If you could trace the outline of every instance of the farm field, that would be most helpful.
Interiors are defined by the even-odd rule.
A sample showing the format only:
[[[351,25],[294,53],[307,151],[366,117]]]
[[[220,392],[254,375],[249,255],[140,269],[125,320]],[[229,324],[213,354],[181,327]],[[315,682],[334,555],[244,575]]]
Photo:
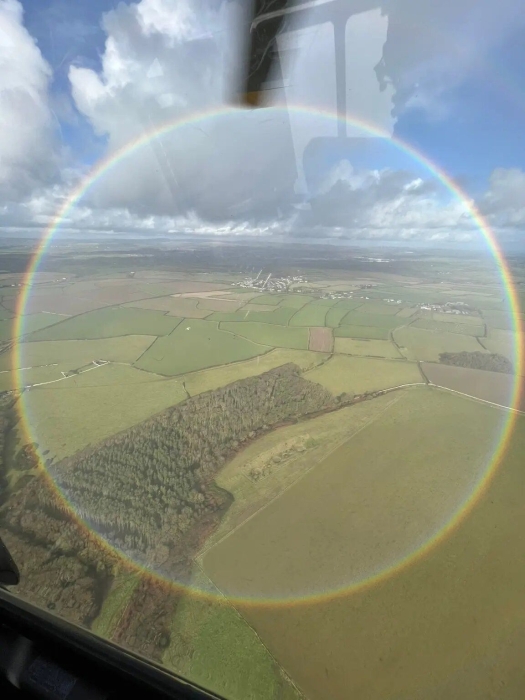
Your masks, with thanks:
[[[515,356],[516,344],[519,343],[523,351],[525,348],[525,333],[518,334],[508,331],[496,329],[490,329],[487,338],[480,339],[481,344],[490,352],[502,354],[514,363],[515,361]]]
[[[321,366],[306,373],[305,377],[324,386],[336,396],[344,392],[359,394],[370,391],[374,391],[404,384],[422,382],[424,381],[416,363],[399,360],[390,360],[362,357],[335,355]]]
[[[8,370],[4,370],[0,371],[0,392],[16,390],[20,384],[24,386],[36,383],[51,381],[59,379],[63,376],[58,366],[50,366],[48,367],[38,367],[17,372]],[[17,382],[17,373],[18,375],[18,385]]]
[[[252,322],[248,321],[240,323],[236,322],[221,322],[219,327],[222,331],[232,333],[238,336],[260,344],[265,346],[289,348],[301,350],[307,350],[309,341],[309,333],[307,328],[295,328],[271,324]]]
[[[386,303],[378,301],[365,301],[359,308],[359,313],[367,313],[379,315],[397,315],[400,310],[402,306],[397,304],[391,303]]]
[[[498,435],[504,415],[499,410],[436,390],[415,388],[405,392],[398,401],[267,506],[208,551],[203,558],[204,569],[221,591],[227,592],[280,664],[287,669],[306,696],[314,699],[359,697],[365,687],[370,700],[389,700],[393,697],[477,698],[477,688],[498,687],[498,696],[511,700],[525,686],[512,670],[520,666],[514,631],[525,577],[520,559],[525,553],[521,532],[525,521],[520,499],[515,497],[522,485],[521,452],[525,447],[525,431],[518,431],[504,467],[497,472],[487,494],[461,524],[424,557],[420,557],[390,577],[336,597],[330,593],[376,574],[418,546],[445,523],[471,492],[472,480],[481,477]],[[325,596],[299,605],[257,606],[250,599],[297,599],[318,592]],[[500,586],[503,574],[508,585]]]
[[[207,540],[197,559],[201,562],[205,552],[231,533],[246,520],[277,497],[326,457],[327,453],[381,415],[399,397],[387,394],[373,401],[364,402],[293,425],[280,428],[265,435],[249,445],[237,455],[221,470],[216,478],[216,483],[234,496],[234,500],[217,529]],[[253,471],[262,472],[262,477],[257,479],[252,476]]]
[[[202,371],[188,374],[183,377],[186,389],[191,396],[221,387],[238,380],[257,375],[290,362],[296,364],[302,369],[310,369],[326,360],[330,355],[304,350],[294,350],[277,348],[264,354],[243,362],[225,365]]]
[[[148,371],[169,376],[182,374],[214,366],[248,359],[263,354],[270,349],[266,346],[260,345],[226,331],[218,329],[218,323],[206,320],[191,319],[183,321],[170,335],[157,339],[153,344],[139,359],[135,364],[139,368]]]
[[[185,298],[169,296],[164,297],[157,297],[133,302],[126,307],[138,308],[162,311],[171,315],[180,317],[197,318],[204,318],[212,312],[205,309],[197,308],[198,303],[198,299],[192,298]]]
[[[409,318],[415,314],[416,312],[417,314],[418,309],[414,307],[405,307],[398,311],[396,315],[399,318]]]
[[[41,330],[31,334],[29,341],[77,340],[101,338],[129,335],[168,335],[179,323],[181,319],[168,316],[158,311],[119,307],[112,307],[83,314],[66,320],[50,328]]]
[[[18,333],[22,335],[27,335],[34,332],[57,323],[64,320],[64,316],[50,313],[34,313],[36,314],[24,315],[21,326]],[[0,341],[4,340],[8,340],[15,337],[16,333],[14,318],[8,318],[0,321]]]
[[[331,329],[322,327],[324,328],[310,328],[309,335],[309,349],[313,351],[324,352],[332,352],[334,341],[332,331]]]
[[[334,329],[334,336],[341,338],[362,338],[384,340],[389,340],[390,336],[390,331],[386,328],[371,326],[362,326],[344,325]]]
[[[422,363],[422,370],[426,376],[432,383],[488,401],[504,406],[512,406],[513,388],[516,380],[515,376],[501,373],[460,367],[442,364],[428,363]],[[515,407],[525,411],[525,404],[522,390],[521,395],[521,402]]]
[[[313,300],[314,298],[305,294],[285,295],[280,302],[280,306],[290,308],[299,309],[301,308]]]
[[[457,315],[438,312],[434,311],[431,314],[433,320],[449,323],[470,324],[476,326],[483,325],[486,318],[486,313],[483,317],[475,315]]]
[[[326,326],[332,328],[337,328],[344,317],[348,312],[346,308],[332,307],[328,309],[326,314],[325,323]]]
[[[289,324],[291,326],[324,326],[327,313],[329,307],[325,304],[320,303],[321,299],[319,302],[313,302],[303,307],[290,319]]]
[[[351,311],[345,316],[341,322],[342,325],[347,325],[358,326],[356,325],[377,327],[387,329],[393,329],[404,324],[404,320],[394,315],[383,315],[368,313],[362,313],[358,310],[356,311]]]
[[[263,310],[259,311],[244,310],[242,307],[239,311],[231,313],[223,312],[214,312],[207,318],[211,321],[224,322],[242,322],[247,321],[278,325],[287,326],[289,321],[295,313],[294,309],[277,307],[272,311]]]
[[[89,445],[95,445],[102,440],[144,420],[154,414],[185,399],[187,395],[180,379],[142,382],[110,383],[106,385],[80,386],[69,385],[73,380],[68,379],[46,387],[36,387],[23,395],[24,411],[31,421],[32,434],[37,442],[49,452],[48,456],[62,459]],[[103,366],[86,373],[91,376],[99,372],[101,380],[108,367]]]
[[[421,328],[427,330],[449,333],[458,333],[464,335],[478,336],[481,337],[485,335],[485,325],[475,325],[466,323],[454,322],[444,322],[422,318],[414,321],[411,325],[412,328]]]
[[[302,697],[297,691],[256,635],[236,609],[226,601],[200,599],[189,595],[178,605],[172,624],[171,641],[163,656],[163,663],[172,670],[230,698],[270,698],[274,700],[298,700]],[[192,585],[201,590],[207,590],[217,597],[217,590],[201,570],[196,568],[192,578]]]
[[[334,352],[352,355],[389,358],[399,358],[403,357],[392,342],[385,340],[372,340],[336,337],[334,344]]]
[[[164,242],[142,254],[143,240],[115,254],[96,243],[85,243],[87,253],[69,256],[69,241],[57,242],[47,261],[50,269],[33,288],[25,321],[34,324],[18,346],[7,336],[0,337],[0,385],[5,469],[0,476],[12,501],[0,510],[0,526],[24,571],[42,569],[32,590],[23,580],[19,592],[82,625],[234,700],[314,700],[360,698],[371,700],[515,700],[525,695],[521,664],[525,647],[521,609],[525,584],[522,504],[525,416],[518,415],[514,441],[479,502],[470,497],[476,480],[486,474],[510,412],[475,399],[508,405],[513,376],[440,364],[440,352],[496,352],[516,361],[504,294],[483,258],[474,264],[465,252],[444,256],[404,249],[379,265],[349,244],[343,255],[334,245],[295,249],[287,259],[275,245],[206,241]],[[59,484],[71,484],[71,502],[81,509],[84,496],[93,486],[93,530],[103,534],[126,517],[126,532],[116,532],[111,550],[85,538],[41,482],[29,444],[34,443]],[[124,461],[103,441],[187,400],[172,415],[186,427],[181,433],[165,416],[130,433],[137,446]],[[0,287],[0,333],[12,326],[22,287]],[[474,508],[441,538],[387,577],[380,576],[434,537],[466,501]],[[471,315],[455,315],[418,307],[460,300],[472,305]],[[246,278],[260,269],[272,274],[274,292],[251,289]],[[142,575],[144,562],[183,585],[170,587]],[[87,471],[56,463],[89,446],[91,455],[70,460]],[[250,377],[260,378],[212,396],[200,396]],[[65,523],[60,546],[71,537],[72,547],[63,554],[53,534]],[[298,366],[266,378],[258,376],[290,362]],[[340,408],[340,394],[358,395],[357,403]],[[24,276],[10,272],[0,283],[18,284]],[[53,586],[63,573],[72,584],[64,589]],[[525,274],[516,261],[516,284],[525,283]],[[273,392],[281,377],[290,390]],[[47,533],[52,533],[33,546],[34,533]],[[156,514],[162,514],[164,531],[156,528]],[[16,375],[23,389],[12,394]],[[233,406],[219,416],[216,406]]]
[[[338,309],[346,309],[346,311],[349,311],[357,309],[363,304],[363,301],[358,299],[342,299],[337,301],[334,307],[331,308]]]
[[[483,351],[483,347],[474,336],[426,330],[412,326],[403,327],[393,331],[393,337],[396,345],[400,347],[402,354],[411,360],[424,360],[438,362],[440,354],[446,352],[470,352]]]
[[[26,367],[42,366],[56,363],[65,371],[79,368],[97,359],[109,360],[113,362],[132,363],[140,357],[155,340],[154,336],[132,335],[131,336],[90,340],[54,341],[24,342],[19,347],[19,352],[14,359],[10,353],[0,353],[0,370],[7,370],[11,368],[11,364],[14,360],[17,366]]]
[[[106,386],[122,384],[135,384],[153,382],[158,381],[163,382],[167,381],[166,377],[138,369],[130,365],[118,363],[108,363],[96,369],[93,365],[88,365],[80,370],[79,374],[71,374],[65,379],[56,383],[53,388],[59,390],[68,390],[75,387],[81,388],[83,387]]]

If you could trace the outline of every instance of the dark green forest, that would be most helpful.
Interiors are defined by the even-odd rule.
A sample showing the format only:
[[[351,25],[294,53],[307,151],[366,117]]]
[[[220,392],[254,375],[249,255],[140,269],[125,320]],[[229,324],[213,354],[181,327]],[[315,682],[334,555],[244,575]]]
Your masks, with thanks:
[[[440,363],[475,369],[511,374],[513,373],[513,365],[507,358],[500,354],[494,353],[484,353],[479,351],[473,352],[465,352],[454,353],[440,353]]]
[[[219,469],[245,443],[271,427],[322,410],[335,407],[339,404],[326,389],[301,377],[299,367],[289,364],[255,377],[241,380],[220,389],[197,396],[72,457],[50,468],[54,479],[82,518],[113,545],[146,564],[173,576],[181,575],[187,568],[188,561],[205,537],[215,526],[230,502],[231,496],[217,487],[213,480]]]

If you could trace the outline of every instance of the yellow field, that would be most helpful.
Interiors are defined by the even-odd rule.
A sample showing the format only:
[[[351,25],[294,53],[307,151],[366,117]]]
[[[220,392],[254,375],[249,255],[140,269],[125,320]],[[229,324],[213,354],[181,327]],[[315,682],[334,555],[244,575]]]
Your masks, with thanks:
[[[192,395],[219,388],[235,381],[260,374],[274,368],[290,362],[297,364],[302,369],[312,368],[327,359],[329,355],[308,351],[281,349],[277,348],[266,354],[244,362],[239,362],[185,375],[183,379],[188,393]]]
[[[401,349],[402,353],[410,360],[416,360],[439,361],[439,354],[446,352],[483,352],[483,348],[475,337],[453,333],[439,332],[410,327],[403,327],[393,331],[393,336],[396,343]]]
[[[421,700],[478,700],[483,697],[511,700],[525,696],[525,678],[521,672],[525,618],[523,613],[525,512],[518,494],[523,490],[522,454],[525,449],[525,422],[521,419],[511,450],[485,496],[471,514],[426,556],[421,556],[392,576],[352,592],[331,597],[329,592],[369,578],[414,551],[443,526],[471,493],[473,484],[480,478],[499,435],[505,412],[434,389],[408,389],[391,407],[303,476],[293,486],[207,551],[203,559],[204,569],[221,591],[240,598],[235,604],[310,700],[417,698]],[[322,592],[326,597],[294,606],[257,605],[256,599],[296,598]]]
[[[339,395],[343,392],[352,392],[356,394],[392,387],[404,384],[420,382],[424,381],[416,363],[399,360],[390,360],[375,358],[335,355],[321,366],[307,373],[305,377],[311,381],[320,383],[335,395]]]

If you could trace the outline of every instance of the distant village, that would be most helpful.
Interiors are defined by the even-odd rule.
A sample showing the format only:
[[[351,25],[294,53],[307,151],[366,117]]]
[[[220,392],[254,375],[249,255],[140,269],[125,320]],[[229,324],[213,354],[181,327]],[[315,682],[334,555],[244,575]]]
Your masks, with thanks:
[[[307,287],[301,287],[300,284],[307,284],[308,280],[302,275],[282,277],[275,277],[270,273],[263,275],[261,269],[256,277],[247,277],[241,281],[232,283],[232,286],[255,290],[267,293],[281,293],[290,291],[293,286],[293,293],[314,295],[317,290]],[[459,301],[450,301],[443,303],[419,303],[413,304],[419,309],[425,311],[433,311],[453,315],[470,315],[473,310],[467,303]],[[363,291],[376,288],[377,284],[360,284],[355,289],[347,291],[334,291],[324,292],[320,295],[320,299],[354,299],[371,300]],[[403,299],[385,298],[381,299],[375,298],[373,300],[399,305],[404,303]]]
[[[248,277],[240,282],[232,283],[232,286],[242,287],[243,288],[254,289],[261,292],[288,292],[292,286],[308,282],[304,276],[292,276],[279,278],[275,277],[270,273],[266,276],[262,276],[262,268],[255,278]],[[295,288],[294,292],[300,292],[301,290]]]

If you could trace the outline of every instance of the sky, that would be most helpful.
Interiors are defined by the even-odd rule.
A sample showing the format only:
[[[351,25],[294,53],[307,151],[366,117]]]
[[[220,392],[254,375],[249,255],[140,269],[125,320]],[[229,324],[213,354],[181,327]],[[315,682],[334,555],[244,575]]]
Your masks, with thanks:
[[[525,243],[525,15],[518,0],[320,0],[307,10],[291,16],[276,44],[282,59],[282,77],[273,74],[265,107],[252,111],[234,106],[247,38],[248,4],[240,0],[144,0],[118,3],[113,0],[0,0],[0,233],[11,236],[29,231],[42,235],[72,193],[90,187],[62,219],[61,230],[83,236],[93,233],[167,235],[179,233],[329,239],[452,242],[477,241],[480,237],[464,200],[473,201],[501,242]],[[466,196],[462,202],[436,175],[436,167],[459,184]],[[335,115],[344,108],[347,119],[343,130]],[[337,101],[338,90],[345,96],[346,106]]]

